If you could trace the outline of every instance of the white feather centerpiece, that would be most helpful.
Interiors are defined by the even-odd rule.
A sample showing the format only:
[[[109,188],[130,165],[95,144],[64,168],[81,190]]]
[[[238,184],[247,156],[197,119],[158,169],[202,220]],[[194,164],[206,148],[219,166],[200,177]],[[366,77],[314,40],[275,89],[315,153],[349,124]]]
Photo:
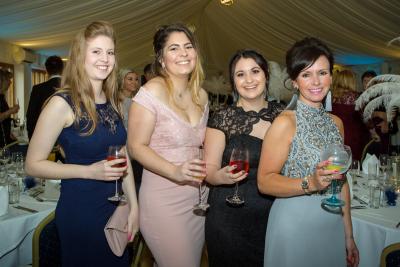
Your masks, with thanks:
[[[400,75],[386,74],[377,76],[369,81],[367,90],[363,92],[355,102],[356,106],[355,107],[356,110],[360,110],[364,107],[363,117],[365,122],[366,121],[371,118],[373,111],[383,106],[386,110],[387,118],[388,121],[391,121],[395,112],[400,109]],[[369,85],[374,84],[371,86]]]
[[[216,76],[212,76],[211,79],[203,81],[203,87],[209,92],[216,94],[220,94],[227,95],[231,93],[231,89],[229,85],[225,80],[225,78],[221,75],[217,77]]]
[[[283,101],[287,103],[289,102],[294,92],[294,90],[292,87],[292,83],[288,82],[285,85],[285,81],[290,81],[289,80],[286,72],[286,68],[282,69],[281,68],[279,64],[273,61],[268,61],[270,75],[269,82],[269,88],[268,86],[269,95],[274,97],[278,102]]]

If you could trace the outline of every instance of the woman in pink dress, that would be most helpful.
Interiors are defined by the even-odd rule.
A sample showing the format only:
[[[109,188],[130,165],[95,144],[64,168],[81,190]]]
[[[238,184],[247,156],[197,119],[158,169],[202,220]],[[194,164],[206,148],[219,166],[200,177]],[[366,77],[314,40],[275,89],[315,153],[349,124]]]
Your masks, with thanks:
[[[153,64],[157,76],[146,83],[134,98],[130,110],[128,128],[128,146],[131,155],[142,164],[144,168],[139,196],[140,222],[140,230],[155,259],[158,266],[177,267],[199,266],[204,242],[204,216],[199,216],[193,213],[193,207],[198,201],[198,187],[205,174],[204,161],[196,158],[200,147],[203,143],[208,115],[208,95],[200,86],[203,79],[203,72],[200,61],[198,47],[193,35],[186,27],[180,24],[172,24],[160,28],[155,34],[153,44],[156,57]]]

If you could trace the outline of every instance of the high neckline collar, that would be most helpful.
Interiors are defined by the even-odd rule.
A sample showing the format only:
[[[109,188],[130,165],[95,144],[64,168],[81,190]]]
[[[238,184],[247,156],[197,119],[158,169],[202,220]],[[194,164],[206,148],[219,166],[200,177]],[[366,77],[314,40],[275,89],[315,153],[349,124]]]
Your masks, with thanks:
[[[300,100],[298,100],[297,103],[297,108],[303,111],[309,112],[313,114],[321,114],[325,113],[325,110],[322,104],[318,108],[310,106]]]

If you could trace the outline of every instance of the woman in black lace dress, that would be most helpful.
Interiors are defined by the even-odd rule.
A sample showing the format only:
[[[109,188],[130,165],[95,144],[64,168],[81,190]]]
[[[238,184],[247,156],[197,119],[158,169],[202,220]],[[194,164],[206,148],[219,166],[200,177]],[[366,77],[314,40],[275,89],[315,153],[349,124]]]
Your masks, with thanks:
[[[267,63],[263,56],[252,50],[240,50],[232,58],[229,66],[231,83],[236,104],[215,111],[208,123],[205,142],[205,156],[207,164],[207,182],[212,185],[208,200],[210,207],[206,217],[206,240],[210,266],[263,266],[264,248],[265,235],[269,211],[274,199],[259,193],[257,187],[257,170],[263,137],[274,119],[282,111],[283,106],[277,103],[266,101],[269,75]],[[230,172],[235,168],[228,164],[233,147],[239,143],[244,143],[250,151],[249,160],[250,167],[248,174],[243,171],[234,174]],[[233,194],[235,182],[239,182],[239,192],[246,202],[239,206],[230,206],[226,201],[226,197]]]

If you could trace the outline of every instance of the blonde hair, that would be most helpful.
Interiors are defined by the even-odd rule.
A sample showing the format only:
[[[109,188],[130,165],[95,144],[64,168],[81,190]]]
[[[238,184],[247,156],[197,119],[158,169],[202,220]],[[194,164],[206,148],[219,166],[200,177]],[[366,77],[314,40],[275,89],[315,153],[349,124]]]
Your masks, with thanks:
[[[341,71],[335,75],[334,74],[333,84],[332,89],[333,87],[333,97],[340,97],[344,95],[349,92],[355,92],[356,90],[356,81],[355,74],[350,70],[345,70]]]
[[[200,94],[201,86],[204,80],[204,73],[201,62],[201,58],[198,47],[198,43],[193,33],[183,24],[177,23],[178,24],[173,24],[161,26],[154,35],[153,44],[154,51],[156,55],[155,60],[153,64],[155,74],[162,77],[166,83],[169,96],[170,100],[172,100],[174,104],[177,104],[172,94],[173,90],[172,82],[167,73],[163,68],[160,62],[163,56],[163,50],[168,39],[171,34],[175,32],[183,32],[187,37],[189,39],[195,50],[197,55],[196,62],[194,69],[190,75],[188,83],[188,87],[191,93],[191,97],[193,102],[202,110],[204,109],[200,102]],[[180,105],[176,105],[178,107]]]
[[[99,36],[105,36],[110,38],[116,46],[116,36],[113,28],[111,24],[105,21],[97,21],[92,23],[80,31],[73,39],[69,55],[69,58],[62,76],[61,89],[59,92],[66,92],[71,95],[72,103],[74,107],[75,123],[78,124],[83,117],[86,111],[89,119],[82,135],[91,135],[97,126],[98,120],[94,98],[93,88],[86,72],[85,67],[85,61],[87,46],[87,42]],[[121,104],[118,94],[118,86],[117,82],[118,78],[117,69],[117,57],[112,71],[109,75],[103,82],[102,90],[105,94],[107,101],[109,101],[116,112],[122,117]]]

